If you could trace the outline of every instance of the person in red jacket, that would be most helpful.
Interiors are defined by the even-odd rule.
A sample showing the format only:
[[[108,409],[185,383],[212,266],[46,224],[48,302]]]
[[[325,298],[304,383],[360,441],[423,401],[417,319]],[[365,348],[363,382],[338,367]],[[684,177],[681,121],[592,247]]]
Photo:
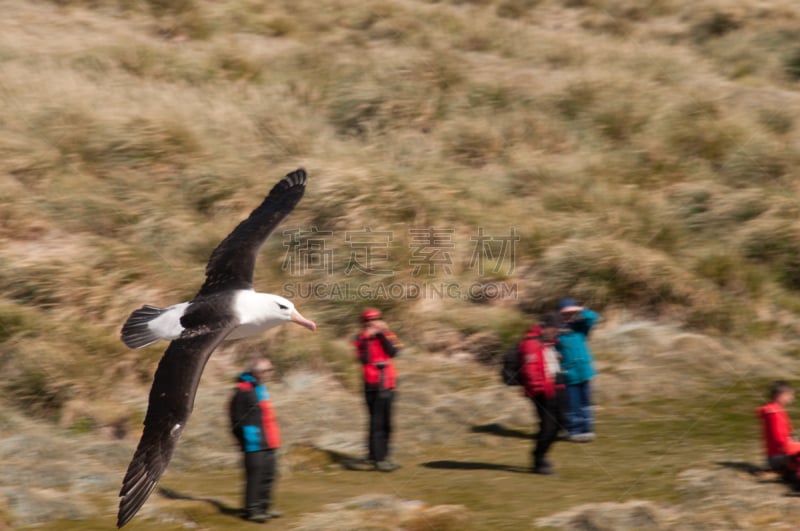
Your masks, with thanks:
[[[779,380],[772,383],[770,390],[770,401],[757,409],[757,413],[762,422],[764,443],[768,466],[796,487],[800,487],[800,443],[793,438],[791,422],[785,408],[793,402],[795,393],[793,388],[785,381]]]
[[[366,308],[361,315],[362,329],[355,339],[356,356],[362,367],[364,384],[365,398],[369,414],[368,455],[366,462],[369,466],[381,471],[390,472],[400,467],[388,459],[390,451],[390,440],[392,429],[392,408],[396,384],[396,371],[394,359],[401,346],[396,336],[382,319],[381,311],[374,308]]]
[[[532,453],[532,472],[547,475],[554,473],[552,463],[546,459],[547,452],[555,441],[559,430],[565,425],[564,416],[564,386],[559,380],[558,375],[560,371],[558,353],[554,346],[561,324],[559,316],[555,314],[547,314],[539,324],[532,325],[519,346],[520,364],[520,375],[526,397],[530,398],[536,410],[539,421],[539,431]]]
[[[280,444],[280,433],[267,388],[265,384],[273,375],[273,367],[271,361],[263,357],[258,357],[251,360],[249,370],[238,377],[236,389],[229,405],[229,411],[232,431],[244,453],[244,464],[246,476],[244,518],[250,521],[261,522],[281,516],[280,512],[270,510],[271,499],[276,467],[276,451]]]

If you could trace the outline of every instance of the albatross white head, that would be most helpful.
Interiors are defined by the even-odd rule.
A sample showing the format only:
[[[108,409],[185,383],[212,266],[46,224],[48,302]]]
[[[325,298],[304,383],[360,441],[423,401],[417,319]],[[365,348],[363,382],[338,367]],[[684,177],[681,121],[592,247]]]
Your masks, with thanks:
[[[294,322],[312,331],[316,331],[316,324],[299,313],[292,302],[285,298],[274,294],[259,293],[252,291],[242,291],[237,294],[235,306],[239,319],[239,327],[228,336],[229,339],[249,337],[287,322]]]

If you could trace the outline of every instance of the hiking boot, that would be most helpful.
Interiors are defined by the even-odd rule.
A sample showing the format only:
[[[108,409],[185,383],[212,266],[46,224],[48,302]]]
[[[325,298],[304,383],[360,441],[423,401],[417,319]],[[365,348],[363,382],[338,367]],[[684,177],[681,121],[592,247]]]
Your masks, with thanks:
[[[542,459],[541,461],[537,461],[531,469],[532,473],[544,475],[550,475],[554,474],[553,465],[548,460]]]
[[[570,442],[583,443],[592,442],[595,438],[595,434],[591,432],[587,433],[570,434],[566,439]]]
[[[284,513],[280,511],[272,510],[266,512],[266,516],[270,519],[273,519],[282,517]]]
[[[256,523],[263,523],[267,521],[270,517],[265,513],[253,513],[245,516],[245,520]]]
[[[343,466],[349,470],[362,471],[370,471],[375,470],[376,464],[374,460],[368,459],[353,459],[351,460],[346,460],[342,462]]]
[[[383,472],[391,472],[401,467],[399,465],[387,460],[383,460],[377,462],[375,466],[376,469]]]

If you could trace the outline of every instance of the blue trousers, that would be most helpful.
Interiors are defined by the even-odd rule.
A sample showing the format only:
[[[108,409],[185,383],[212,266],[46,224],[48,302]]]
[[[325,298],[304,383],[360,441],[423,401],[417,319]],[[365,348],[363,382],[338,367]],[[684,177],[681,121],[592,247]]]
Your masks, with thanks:
[[[568,400],[568,404],[566,417],[567,423],[567,430],[570,435],[574,435],[593,432],[594,419],[591,401],[591,384],[589,380],[581,383],[566,386]]]

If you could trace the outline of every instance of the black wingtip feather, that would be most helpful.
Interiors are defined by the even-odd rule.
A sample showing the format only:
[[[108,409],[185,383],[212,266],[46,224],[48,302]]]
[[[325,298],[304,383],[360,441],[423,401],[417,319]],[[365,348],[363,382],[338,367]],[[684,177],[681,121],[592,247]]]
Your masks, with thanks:
[[[123,480],[123,484],[119,494],[121,498],[118,512],[117,527],[121,528],[134,517],[147,500],[154,489],[165,467],[159,467],[155,470],[149,470],[148,463],[152,463],[154,454],[152,450],[144,450],[140,447],[135,455]]]
[[[307,174],[304,168],[299,168],[289,173],[274,186],[270,194],[275,193],[279,193],[292,188],[300,186],[304,187],[306,183]]]
[[[120,528],[127,524],[137,513],[147,500],[154,489],[157,482],[153,481],[148,481],[143,488],[139,488],[139,490],[129,493],[128,496],[121,501],[118,514],[117,527]]]
[[[304,168],[299,168],[294,171],[287,174],[286,178],[292,186],[300,185],[304,185],[306,180],[307,176],[306,172]]]

